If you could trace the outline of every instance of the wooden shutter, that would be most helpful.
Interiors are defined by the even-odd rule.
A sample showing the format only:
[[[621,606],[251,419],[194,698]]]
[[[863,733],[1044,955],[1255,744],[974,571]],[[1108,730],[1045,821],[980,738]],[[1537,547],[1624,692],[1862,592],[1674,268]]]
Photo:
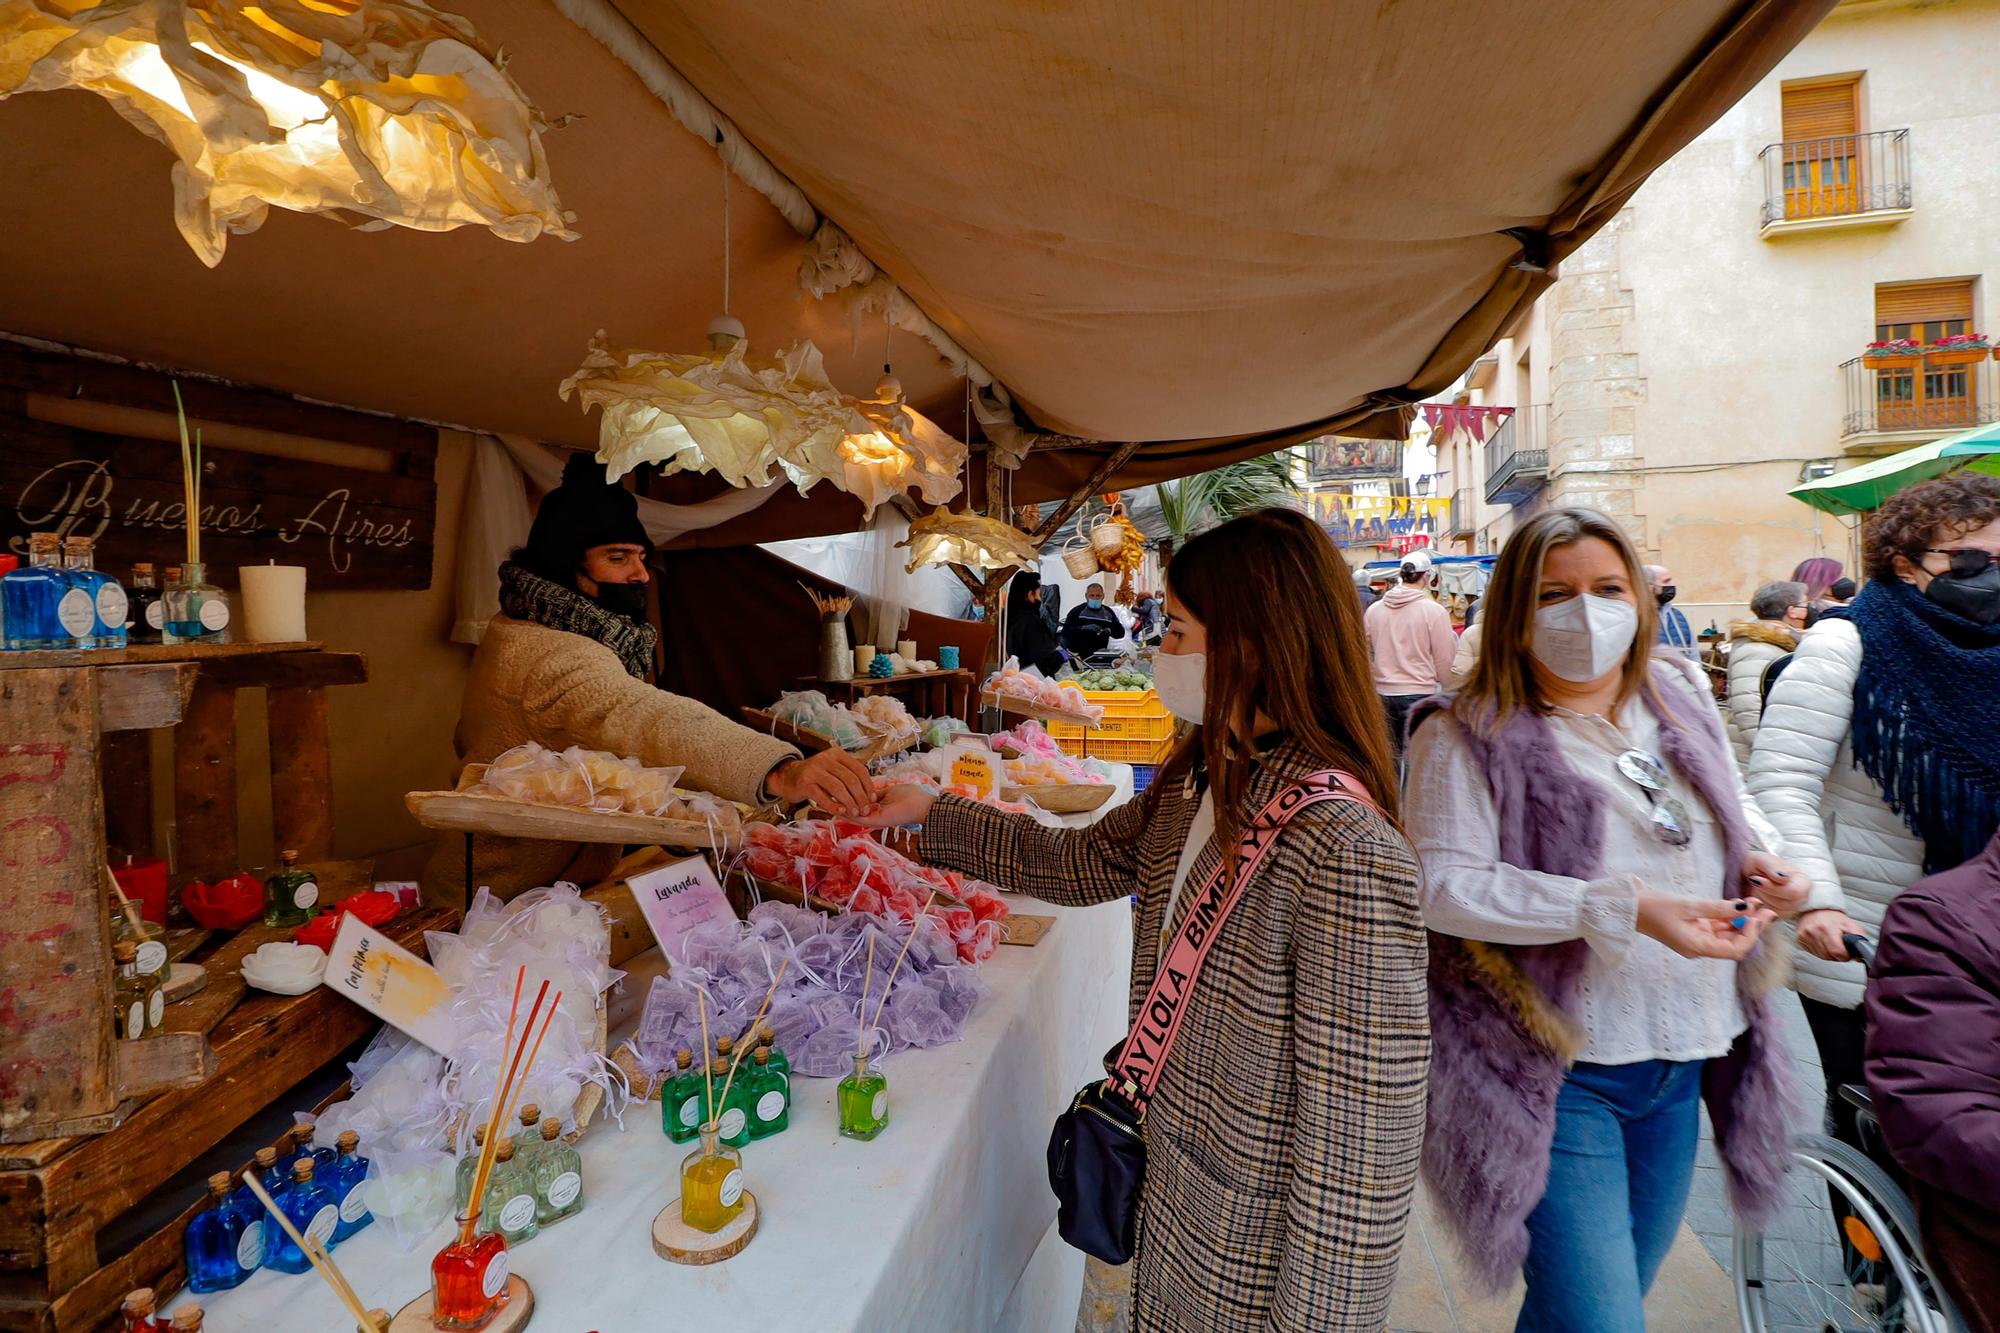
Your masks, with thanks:
[[[1832,82],[1820,82],[1798,87],[1786,87],[1781,90],[1782,135],[1785,142],[1854,134],[1858,132],[1857,78],[1850,77]]]
[[[1920,324],[1958,320],[1970,321],[1972,317],[1972,282],[1969,278],[1876,287],[1876,326],[1903,324]]]

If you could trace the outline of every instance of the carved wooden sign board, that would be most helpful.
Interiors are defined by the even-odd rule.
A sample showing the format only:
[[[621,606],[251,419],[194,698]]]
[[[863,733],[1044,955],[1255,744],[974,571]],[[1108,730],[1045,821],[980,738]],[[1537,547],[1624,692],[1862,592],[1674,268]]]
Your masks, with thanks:
[[[271,562],[306,566],[311,588],[426,588],[430,584],[435,515],[435,480],[208,447],[203,452],[201,551],[210,581],[233,586],[238,565]],[[48,424],[0,409],[0,548],[26,559],[29,533],[49,530],[96,539],[96,565],[124,579],[134,562],[147,561],[161,567],[181,563],[185,552],[184,497],[179,445]]]

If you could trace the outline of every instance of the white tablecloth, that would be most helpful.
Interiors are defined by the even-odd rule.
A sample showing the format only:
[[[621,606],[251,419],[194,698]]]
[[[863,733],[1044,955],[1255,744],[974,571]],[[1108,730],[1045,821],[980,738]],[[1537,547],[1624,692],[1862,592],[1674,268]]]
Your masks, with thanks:
[[[746,1182],[761,1204],[761,1230],[744,1253],[706,1268],[680,1267],[657,1258],[649,1241],[652,1219],[678,1192],[678,1167],[690,1148],[663,1137],[657,1103],[629,1108],[623,1129],[602,1120],[582,1139],[586,1209],[515,1250],[511,1264],[535,1289],[533,1328],[550,1333],[647,1333],[667,1327],[728,1327],[756,1311],[754,1326],[808,1330],[968,1330],[1069,1328],[1080,1284],[1080,1256],[1064,1247],[1046,1248],[1055,1208],[1045,1180],[1045,1149],[1051,1121],[1123,1032],[1132,917],[1125,902],[1072,911],[1013,897],[1012,908],[1059,918],[1036,948],[1003,947],[981,970],[987,990],[959,1043],[890,1057],[891,1124],[871,1143],[840,1139],[832,1103],[836,1080],[796,1078],[789,1129],[744,1149]],[[205,1297],[207,1333],[345,1330],[352,1322],[317,1276],[259,1273],[235,1290]],[[394,1311],[428,1287],[428,1262],[449,1236],[447,1225],[413,1253],[398,1254],[379,1225],[354,1236],[334,1256],[364,1302]]]

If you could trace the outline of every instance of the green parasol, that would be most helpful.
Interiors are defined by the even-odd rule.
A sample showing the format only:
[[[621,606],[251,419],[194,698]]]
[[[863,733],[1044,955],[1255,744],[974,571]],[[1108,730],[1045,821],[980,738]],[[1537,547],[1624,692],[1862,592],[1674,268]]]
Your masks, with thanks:
[[[2000,424],[1986,426],[1895,453],[1792,489],[1788,494],[1809,505],[1838,516],[1859,515],[1871,512],[1897,491],[1964,466],[1969,470],[2000,476]]]

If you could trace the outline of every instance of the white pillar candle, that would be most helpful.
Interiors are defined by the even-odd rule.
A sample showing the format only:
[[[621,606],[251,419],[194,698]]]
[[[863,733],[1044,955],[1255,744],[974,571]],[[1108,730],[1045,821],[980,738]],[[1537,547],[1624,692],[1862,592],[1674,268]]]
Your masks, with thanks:
[[[858,645],[854,650],[855,660],[855,667],[857,674],[865,675],[870,668],[877,653],[875,645],[870,644]]]
[[[897,647],[898,654],[908,661],[914,663],[917,659],[917,642],[913,640],[899,640]]]
[[[239,568],[245,639],[254,642],[280,642],[303,641],[307,639],[304,600],[306,585],[306,569],[301,566],[280,566],[272,563],[263,566],[247,565]]]

